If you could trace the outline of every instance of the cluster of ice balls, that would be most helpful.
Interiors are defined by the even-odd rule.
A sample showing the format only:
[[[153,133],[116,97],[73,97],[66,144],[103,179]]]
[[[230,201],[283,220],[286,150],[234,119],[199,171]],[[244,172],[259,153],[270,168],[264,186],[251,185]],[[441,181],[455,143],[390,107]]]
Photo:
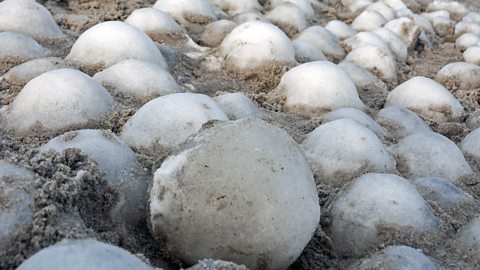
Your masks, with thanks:
[[[189,264],[205,258],[226,259],[257,269],[285,269],[299,256],[319,224],[320,210],[315,183],[345,188],[330,208],[332,244],[335,250],[354,256],[363,255],[385,243],[379,227],[397,231],[401,234],[434,234],[441,225],[426,201],[433,201],[450,206],[473,198],[454,185],[475,172],[465,158],[480,163],[478,128],[470,134],[458,146],[446,137],[434,132],[424,120],[438,124],[457,121],[463,117],[464,109],[450,91],[458,89],[471,90],[480,87],[478,62],[480,15],[474,12],[467,13],[461,4],[433,2],[425,7],[426,13],[416,14],[415,1],[395,1],[343,0],[345,7],[358,15],[350,25],[336,19],[323,26],[310,25],[318,0],[271,1],[187,0],[159,0],[153,7],[136,10],[123,22],[100,23],[83,33],[77,40],[65,60],[46,58],[40,41],[64,37],[47,9],[31,0],[5,0],[0,6],[0,39],[2,61],[27,62],[9,71],[4,78],[9,81],[22,81],[23,88],[12,103],[1,109],[3,127],[16,133],[73,131],[55,138],[41,147],[42,151],[77,148],[97,163],[119,198],[110,212],[113,218],[124,223],[139,222],[149,216],[153,236],[164,242],[169,250]],[[242,74],[258,73],[270,65],[297,66],[284,73],[273,94],[283,97],[287,109],[296,114],[321,116],[322,124],[309,133],[299,146],[283,131],[260,120],[262,113],[248,97],[240,93],[224,94],[212,98],[201,94],[186,93],[171,74],[165,57],[155,42],[172,39],[192,44],[185,27],[194,23],[205,27],[201,40],[229,71]],[[428,47],[432,36],[458,35],[457,46],[464,51],[465,62],[448,64],[439,71],[435,80],[419,76],[393,87],[379,113],[370,113],[359,90],[397,82],[398,71],[408,60],[409,52],[420,43]],[[118,254],[108,267],[132,266],[135,270],[151,268],[123,250],[93,241],[79,241],[47,248],[25,262],[19,269],[59,268],[80,258],[86,263],[97,263],[99,253]],[[437,269],[427,256],[410,247],[398,246],[389,248],[361,262],[359,270],[386,264],[393,269],[404,262],[427,269]],[[105,131],[82,129],[107,117],[115,103],[113,96],[118,94],[132,97],[145,103],[125,124],[118,136]],[[174,152],[155,173],[148,199],[147,192],[148,181],[133,172],[139,169],[134,151],[149,155]],[[477,247],[471,236],[479,230],[478,221],[473,221],[458,238],[464,251]],[[25,15],[40,27],[31,29],[15,19]],[[53,253],[76,254],[74,258],[49,260]],[[21,228],[21,216],[6,217]],[[30,203],[27,198],[15,210],[20,213]],[[87,70],[93,77],[74,69],[70,65]],[[386,137],[393,138],[395,143],[390,146]]]

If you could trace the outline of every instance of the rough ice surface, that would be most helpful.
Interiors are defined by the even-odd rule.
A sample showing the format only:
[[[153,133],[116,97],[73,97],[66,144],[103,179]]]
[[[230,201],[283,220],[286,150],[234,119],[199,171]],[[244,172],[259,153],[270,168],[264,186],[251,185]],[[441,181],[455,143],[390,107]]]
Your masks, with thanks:
[[[283,31],[269,23],[255,21],[251,21],[238,26],[229,34],[225,38],[219,47],[220,51],[220,56],[224,61],[228,68],[241,73],[264,67],[269,64],[291,64],[295,63],[295,51],[292,43]]]
[[[362,255],[367,251],[382,244],[383,240],[378,230],[379,226],[389,229],[397,230],[400,234],[409,235],[413,233],[424,233],[436,231],[438,224],[437,220],[424,200],[413,186],[405,179],[393,174],[365,174],[356,180],[347,190],[343,192],[335,202],[331,211],[332,221],[331,225],[333,245],[337,251],[358,255]]]
[[[220,8],[228,14],[233,16],[240,13],[252,11],[256,11],[261,9],[261,7],[257,0],[245,0],[241,1],[235,0],[211,0],[211,2]]]
[[[408,55],[408,50],[407,45],[403,39],[401,38],[396,34],[389,30],[385,28],[378,28],[380,29],[376,29],[373,33],[377,35],[386,42],[389,46],[391,50],[395,55],[398,61],[405,63]]]
[[[39,44],[31,37],[20,33],[12,32],[0,32],[0,59],[5,58],[14,58],[18,62],[22,62],[30,60],[36,58],[43,57],[45,54],[43,47]]]
[[[171,16],[164,12],[158,9],[154,8],[142,8],[134,11],[125,21],[127,23],[137,28],[155,40],[160,39],[167,37],[173,37],[186,35],[185,30],[179,25],[175,21]]]
[[[232,19],[237,25],[240,25],[247,22],[254,21],[258,21],[268,23],[270,23],[268,19],[263,16],[260,12],[246,12],[235,15]]]
[[[32,60],[28,61],[24,63],[14,67],[7,72],[3,77],[7,81],[13,84],[22,86],[31,80],[40,75],[44,73],[52,70],[66,68],[70,67],[70,65],[60,58],[56,57],[48,57],[44,58],[39,58]]]
[[[467,256],[477,256],[480,251],[480,217],[476,217],[467,224],[461,231],[458,236],[457,244],[461,251]]]
[[[114,102],[113,99],[104,88],[89,76],[79,71],[71,69],[58,69],[44,73],[27,83],[12,103],[6,108],[2,112],[5,122],[5,127],[18,133],[24,132],[28,130],[42,130],[46,131],[53,130],[59,130],[71,127],[81,126],[87,124],[91,121],[96,121],[101,119],[105,114],[109,112]]]
[[[331,20],[333,21],[329,21],[325,27],[325,29],[329,31],[335,35],[339,40],[343,40],[351,37],[358,33],[354,30],[348,25],[342,21],[338,20]]]
[[[40,148],[40,152],[46,152],[52,150],[60,153],[69,148],[77,148],[95,162],[100,170],[105,173],[105,177],[111,187],[115,190],[118,195],[118,199],[113,207],[111,214],[113,219],[128,224],[137,223],[145,219],[146,203],[145,195],[147,191],[147,183],[140,177],[136,171],[140,169],[134,153],[127,144],[120,140],[116,135],[109,131],[97,130],[81,130],[77,131],[69,132],[54,138]]]
[[[383,15],[376,11],[369,10],[365,10],[355,18],[351,25],[354,30],[358,32],[365,31],[372,31],[376,29],[381,28],[387,21]]]
[[[457,187],[448,180],[438,178],[430,177],[423,177],[415,180],[414,183],[420,193],[427,200],[436,203],[445,209],[458,207],[468,203],[473,203],[474,199],[471,195],[466,193]]]
[[[384,48],[372,45],[366,45],[361,47],[360,47],[353,50],[347,55],[344,61],[352,63],[359,65],[372,72],[376,71],[379,75],[380,78],[387,80],[392,80],[396,78],[397,73],[397,69],[396,65],[395,58],[391,51]]]
[[[339,119],[346,118],[351,119],[356,121],[360,124],[369,129],[378,136],[383,136],[387,135],[386,130],[377,123],[369,116],[361,110],[354,108],[341,108],[343,109],[338,109],[322,116],[323,123],[334,121]]]
[[[216,47],[221,44],[223,40],[237,25],[233,21],[227,20],[218,20],[207,25],[201,37],[201,41],[210,47]]]
[[[164,239],[167,247],[189,264],[195,264],[199,259],[208,258],[225,260],[245,265],[250,269],[286,269],[300,254],[311,238],[319,222],[320,210],[316,188],[311,170],[298,144],[284,131],[256,118],[250,118],[220,124],[205,130],[187,144],[184,151],[167,159],[155,173],[153,186],[150,193],[150,210],[153,235],[158,239]]]
[[[277,88],[286,98],[286,106],[300,111],[304,110],[317,111],[329,111],[344,107],[364,108],[365,106],[359,97],[355,84],[343,69],[328,61],[318,61],[302,64],[290,70],[283,75]]]
[[[338,40],[336,36],[321,26],[315,25],[316,26],[311,26],[302,31],[296,38],[298,40],[303,40],[309,42],[314,45],[318,47],[325,55],[336,59],[340,59],[344,57],[345,51],[341,47],[338,42]]]
[[[388,152],[386,148],[373,132],[354,120],[346,118],[342,118],[322,125],[317,128],[308,134],[302,145],[302,147],[315,175],[320,182],[335,186],[342,186],[349,180],[367,172],[391,172],[395,170],[395,162]]]
[[[401,84],[391,91],[387,98],[386,107],[393,106],[403,107],[413,111],[423,117],[440,123],[459,119],[463,114],[464,109],[460,103],[445,87],[431,79],[421,76],[416,76]]]
[[[480,65],[480,43],[479,41],[479,45],[474,46],[467,48],[463,54],[464,59],[466,62],[475,64]]]
[[[411,17],[413,18],[416,25],[420,27],[420,28],[424,33],[433,34],[435,33],[433,26],[429,19],[422,15],[415,14]]]
[[[217,19],[213,5],[207,0],[157,0],[153,7],[161,10],[169,14],[176,20],[182,23],[206,24],[216,20]]]
[[[386,23],[384,27],[389,30],[393,32],[402,38],[407,44],[408,48],[412,48],[416,43],[421,32],[420,28],[416,25],[413,19],[406,17],[402,17],[390,21]]]
[[[63,269],[78,270],[92,269],[99,270],[154,270],[154,268],[146,264],[139,258],[127,251],[119,247],[104,243],[91,239],[84,240],[65,240],[54,245],[43,249],[38,252],[22,263],[16,270],[65,270]]]
[[[467,156],[472,158],[480,164],[480,128],[477,128],[466,136],[463,140],[460,145],[460,147],[463,153]]]
[[[286,33],[291,36],[303,30],[307,27],[307,21],[303,12],[298,6],[290,2],[286,2],[285,4],[279,5],[272,10],[266,14],[266,19],[267,18],[274,24],[280,28]]]
[[[13,245],[16,238],[20,233],[32,223],[33,219],[34,191],[34,177],[33,173],[19,166],[9,163],[4,160],[0,160],[0,196],[1,200],[0,205],[0,256],[4,255],[10,245]]]
[[[390,246],[362,261],[360,265],[358,265],[356,269],[361,270],[409,270],[407,269],[415,270],[438,270],[437,266],[428,257],[418,250],[408,246]]]
[[[480,41],[480,36],[470,33],[466,33],[457,38],[455,43],[457,48],[458,48],[463,51],[470,47],[475,45],[479,43]]]
[[[324,54],[314,45],[309,42],[302,40],[295,40],[291,43],[293,43],[295,51],[295,55],[296,59],[299,63],[303,63],[316,61],[320,61],[327,60]]]
[[[379,111],[376,119],[382,126],[386,128],[391,136],[398,138],[402,138],[410,135],[416,133],[431,132],[432,130],[421,118],[414,113],[407,109],[399,107],[391,106],[392,107],[387,107]]]
[[[37,39],[55,39],[64,37],[64,35],[48,10],[43,6],[32,0],[6,0],[0,3],[0,32],[9,32],[7,31],[22,33],[33,37]]]
[[[439,70],[436,76],[436,80],[441,83],[449,89],[454,89],[471,90],[476,89],[480,87],[480,66],[471,63],[463,62],[455,62],[446,65]]]
[[[397,168],[408,177],[435,177],[447,179],[453,182],[461,178],[472,174],[473,172],[469,165],[466,161],[462,153],[455,143],[442,135],[432,132],[412,134],[401,140],[393,149],[397,156],[397,160],[398,164]]]
[[[177,93],[156,98],[147,103],[134,114],[126,123],[123,127],[120,137],[132,147],[150,152],[164,149],[165,148],[169,149],[184,142],[191,136],[195,134],[201,129],[202,125],[209,121],[216,120],[225,121],[229,119],[213,99],[205,95],[188,93]]]
[[[65,59],[78,64],[93,67],[108,67],[124,60],[131,59],[141,60],[153,63],[165,68],[167,67],[166,63],[161,53],[153,41],[144,33],[133,26],[123,22],[113,21],[109,21],[98,24],[84,32],[77,40],[74,44],[69,54]]]
[[[215,97],[214,98],[215,101],[226,114],[230,120],[237,120],[242,118],[255,117],[262,118],[262,113],[258,107],[255,103],[242,93],[226,93]]]
[[[147,100],[164,95],[171,94],[183,91],[168,71],[157,65],[151,63],[138,60],[125,60],[106,69],[94,75],[93,78],[107,88],[112,87],[113,91],[128,95],[143,100]]]

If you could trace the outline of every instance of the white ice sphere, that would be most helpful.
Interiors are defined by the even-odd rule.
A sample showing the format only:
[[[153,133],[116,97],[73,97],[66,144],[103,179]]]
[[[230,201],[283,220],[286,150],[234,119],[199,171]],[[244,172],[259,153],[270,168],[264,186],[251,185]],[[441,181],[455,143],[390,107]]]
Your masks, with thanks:
[[[462,22],[458,22],[455,26],[454,33],[454,35],[458,37],[465,33],[471,33],[476,35],[480,35],[480,24],[472,22],[468,22],[460,21]]]
[[[338,199],[334,202],[331,212],[332,225],[331,225],[333,246],[337,251],[348,254],[361,255],[367,251],[382,244],[384,240],[379,233],[378,225],[388,229],[394,229],[405,235],[410,235],[414,233],[426,233],[436,231],[438,224],[437,220],[424,200],[413,186],[405,179],[393,174],[365,174],[354,181],[352,185],[344,192],[340,194]]]
[[[287,34],[291,36],[303,30],[307,27],[307,21],[305,16],[302,10],[296,5],[290,2],[286,2],[285,4],[279,5],[272,10],[266,14],[266,18],[270,20],[274,24],[283,30]]]
[[[205,29],[200,38],[203,43],[210,47],[216,47],[221,44],[223,40],[237,25],[233,21],[227,20],[219,20],[206,25]]]
[[[303,63],[315,61],[320,61],[327,60],[325,56],[318,47],[317,47],[309,42],[302,40],[295,40],[292,42],[295,50],[295,55],[296,59],[299,63]]]
[[[377,123],[369,116],[361,110],[354,108],[342,108],[328,113],[322,116],[322,122],[325,123],[333,121],[340,119],[346,118],[354,120],[360,124],[367,128],[378,136],[386,136],[386,130]]]
[[[469,13],[469,9],[468,9],[462,4],[456,1],[435,0],[430,4],[427,6],[426,10],[429,11],[434,11],[445,10],[454,15],[460,18]]]
[[[391,91],[387,98],[386,107],[393,106],[403,107],[413,111],[423,117],[438,122],[444,122],[459,119],[463,114],[464,109],[460,103],[445,87],[431,79],[421,76],[416,76],[401,84]]]
[[[462,62],[455,62],[446,65],[439,70],[437,74],[435,79],[449,89],[454,89],[471,90],[476,89],[480,87],[480,66],[472,63]]]
[[[237,120],[242,118],[255,117],[261,118],[262,114],[261,112],[255,103],[242,93],[226,93],[215,97],[214,98],[215,101],[226,114],[230,120]]]
[[[405,5],[404,0],[380,0],[389,6],[395,11],[401,10],[407,8],[408,8],[406,4]]]
[[[430,34],[434,34],[435,32],[435,31],[432,24],[429,19],[428,19],[424,16],[416,14],[415,14],[411,17],[413,18],[416,25],[420,27],[421,30],[425,32]]]
[[[381,28],[387,21],[383,15],[376,11],[372,11],[366,10],[359,15],[358,15],[352,23],[351,26],[354,30],[358,32],[365,31],[372,31],[376,29]]]
[[[480,164],[480,128],[477,128],[466,136],[462,141],[460,145],[460,147],[462,151],[466,156],[471,158],[473,159]]]
[[[333,21],[329,21],[325,27],[325,29],[334,34],[339,40],[343,40],[351,37],[358,33],[354,30],[348,25],[342,21],[338,20],[331,20]]]
[[[231,16],[241,13],[251,11],[256,11],[261,9],[261,7],[257,0],[245,0],[241,1],[235,0],[210,0],[210,2],[216,5]]]
[[[176,20],[182,23],[205,24],[209,23],[216,20],[217,18],[214,7],[208,0],[157,0],[153,7],[161,10],[169,14]]]
[[[19,63],[27,61],[33,59],[37,58],[44,57],[45,51],[41,45],[37,43],[34,39],[29,36],[20,33],[12,32],[0,32],[0,61],[5,61]]]
[[[446,17],[435,17],[432,22],[435,31],[439,36],[444,37],[448,35],[450,35],[454,33],[455,22]]]
[[[413,48],[417,41],[421,32],[420,28],[416,25],[413,19],[406,17],[402,17],[397,19],[392,20],[385,24],[385,28],[393,32],[403,39],[407,44],[408,48]]]
[[[24,132],[28,130],[47,130],[58,130],[85,125],[92,121],[99,121],[105,114],[109,112],[114,102],[113,99],[103,87],[89,76],[79,71],[71,69],[56,69],[58,70],[48,71],[28,82],[15,99],[4,112],[5,127],[18,133]]]
[[[364,68],[356,64],[345,62],[341,62],[341,63],[337,65],[342,68],[351,78],[354,82],[357,87],[361,88],[365,88],[370,86],[379,80],[378,79],[378,78],[373,75],[373,74]]]
[[[474,63],[472,64],[480,65],[480,43],[479,41],[478,45],[467,48],[463,54],[464,60],[469,63]]]
[[[438,270],[437,266],[425,255],[420,251],[411,247],[405,246],[390,246],[362,261],[360,265],[355,269],[362,270],[399,270],[403,269],[432,270]]]
[[[470,33],[465,33],[458,37],[455,42],[456,46],[456,47],[463,51],[474,45],[478,44],[480,41],[480,36]]]
[[[469,22],[473,22],[480,23],[480,13],[473,11],[470,12],[462,18],[462,21]]]
[[[432,132],[426,132],[424,133],[416,133],[408,136],[403,139],[396,145],[392,149],[396,156],[398,162],[397,169],[407,177],[434,177],[447,179],[453,182],[457,181],[463,177],[471,175],[473,172],[460,150],[455,143],[442,135]]]
[[[355,13],[359,12],[363,10],[373,3],[369,0],[343,0],[341,1],[343,6],[347,7],[350,12]]]
[[[384,48],[372,45],[366,45],[361,47],[360,47],[353,50],[347,55],[344,61],[352,63],[359,65],[372,72],[375,72],[381,79],[390,80],[395,80],[397,73],[397,68],[396,64],[395,57],[391,51]]]
[[[112,87],[113,91],[128,95],[143,100],[148,100],[152,98],[175,93],[183,91],[168,71],[157,65],[147,62],[136,60],[125,60],[106,69],[94,75],[93,78],[106,87]]]
[[[0,256],[4,255],[10,245],[15,244],[16,239],[33,221],[34,202],[35,196],[34,177],[33,173],[19,166],[9,163],[4,160],[0,160],[0,197],[2,201],[0,205],[0,244]]]
[[[329,111],[345,107],[364,108],[365,106],[360,99],[355,85],[353,81],[343,69],[332,63],[327,61],[317,61],[303,64],[296,67],[290,70],[283,75],[277,89],[280,93],[286,97],[286,106],[300,111],[304,110],[311,111]]]
[[[37,39],[55,39],[64,37],[64,35],[48,10],[43,6],[33,0],[6,0],[0,3],[0,32],[16,32],[31,36]]]
[[[381,0],[370,5],[366,8],[366,11],[375,11],[379,13],[388,21],[395,19],[395,14],[394,10],[383,2]]]
[[[457,244],[461,251],[466,256],[471,256],[469,255],[477,256],[480,252],[480,217],[477,217],[472,220],[466,225],[462,229],[459,234],[457,240]]]
[[[139,258],[124,249],[92,239],[84,240],[65,240],[54,245],[41,250],[29,258],[20,265],[16,270],[61,270],[65,269],[76,270],[92,269],[99,270],[154,270],[154,268],[146,264]]]
[[[395,163],[385,147],[374,133],[356,121],[348,118],[342,118],[337,120],[323,124],[307,135],[302,145],[306,156],[310,163],[313,171],[318,180],[322,183],[335,186],[341,186],[350,180],[363,174],[369,172],[391,172],[395,170]]]
[[[219,47],[220,51],[220,56],[224,61],[228,68],[240,73],[249,72],[263,67],[269,64],[291,64],[295,63],[295,51],[292,43],[288,37],[278,28],[271,24],[257,21],[251,21],[238,26],[229,34],[225,38]]]
[[[91,67],[108,67],[124,60],[131,59],[141,60],[153,63],[165,68],[167,67],[166,63],[160,51],[152,40],[146,34],[134,27],[124,22],[110,21],[98,24],[84,32],[77,40],[74,44],[69,54],[65,59],[78,64]]]
[[[165,242],[166,247],[190,265],[204,258],[220,259],[246,265],[249,269],[286,269],[300,254],[313,235],[320,220],[320,208],[315,184],[311,170],[298,144],[284,131],[256,118],[249,118],[219,124],[204,131],[191,140],[179,154],[169,157],[155,173],[153,184],[150,194],[150,208],[152,231],[154,237]]]
[[[458,188],[448,180],[443,179],[439,178],[429,177],[423,177],[415,180],[414,183],[419,191],[426,200],[433,202],[445,209],[449,209],[464,205],[465,204],[469,204],[474,202],[474,197],[466,193]]]
[[[377,116],[377,121],[389,131],[390,135],[397,138],[402,138],[410,135],[415,133],[419,133],[428,132],[432,131],[430,127],[418,116],[414,113],[407,109],[395,106],[391,106],[380,110]]]
[[[391,50],[395,55],[397,60],[400,62],[405,63],[407,59],[408,55],[408,48],[406,42],[400,37],[396,34],[389,30],[385,28],[379,28],[372,32],[377,35],[386,42],[389,46]]]
[[[361,47],[368,45],[378,46],[379,47],[383,48],[388,51],[390,51],[390,47],[389,46],[381,37],[376,34],[372,32],[359,32],[353,36],[341,42],[344,47],[348,47],[350,50],[354,50]]]
[[[14,67],[7,72],[3,77],[6,81],[19,86],[24,86],[28,82],[38,76],[44,73],[52,70],[66,68],[70,67],[70,65],[60,58],[56,57],[47,57],[45,58],[39,58],[31,60],[19,65]]]
[[[339,45],[337,37],[333,34],[321,26],[316,25],[307,28],[300,33],[296,39],[299,40],[303,40],[309,42],[314,45],[318,47],[325,55],[336,59],[340,59],[344,57],[345,53],[343,49]]]
[[[226,121],[228,118],[214,100],[206,95],[189,93],[178,93],[160,97],[152,100],[139,109],[126,123],[123,127],[120,137],[132,147],[150,152],[155,152],[156,150],[169,149],[186,141],[190,136],[194,135],[201,129],[202,125],[212,120]]]
[[[185,35],[185,30],[179,25],[175,21],[170,15],[158,9],[154,8],[142,8],[134,11],[128,16],[125,22],[137,28],[146,34],[154,40],[161,40],[165,38],[172,37],[180,37]]]
[[[254,21],[259,21],[267,23],[270,23],[268,19],[263,16],[264,15],[259,12],[245,12],[238,14],[232,18],[232,22],[233,21],[238,25],[240,25],[247,22]]]
[[[126,143],[120,140],[116,135],[109,131],[87,129],[69,132],[52,139],[47,143],[40,147],[40,152],[46,152],[52,150],[60,153],[69,148],[76,148],[81,150],[82,154],[86,155],[97,164],[99,169],[104,173],[110,187],[112,187],[118,196],[113,206],[111,213],[113,219],[118,222],[122,222],[126,224],[135,224],[145,220],[146,206],[147,202],[145,195],[147,192],[147,184],[144,179],[135,171],[140,169],[137,163],[135,154]]]
[[[314,16],[315,14],[311,0],[271,0],[271,5],[272,7],[276,7],[285,3],[289,2],[294,4],[298,6],[303,12],[306,18],[308,19]]]

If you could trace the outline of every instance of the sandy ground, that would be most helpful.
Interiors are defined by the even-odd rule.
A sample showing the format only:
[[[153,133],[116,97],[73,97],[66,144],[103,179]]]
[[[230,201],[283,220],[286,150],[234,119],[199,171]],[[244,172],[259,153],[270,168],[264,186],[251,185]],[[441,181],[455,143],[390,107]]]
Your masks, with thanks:
[[[107,209],[114,197],[114,191],[108,189],[95,164],[77,151],[67,151],[61,154],[51,154],[39,156],[35,149],[60,133],[19,138],[0,129],[0,158],[25,166],[38,174],[36,185],[38,192],[35,199],[35,222],[11,247],[8,255],[0,258],[0,269],[13,269],[35,252],[64,238],[82,238],[91,237],[120,246],[141,257],[155,266],[167,269],[174,269],[186,266],[172,254],[168,254],[151,236],[146,223],[134,228],[123,228],[105,218]],[[193,60],[182,53],[189,50],[173,41],[166,46],[176,52],[167,56],[170,69],[181,85],[194,85],[193,92],[213,95],[218,92],[245,92],[257,102],[266,113],[265,120],[285,129],[296,141],[301,142],[306,134],[322,123],[318,117],[306,118],[285,111],[280,103],[270,98],[268,94],[275,86],[286,69],[273,69],[263,76],[238,78],[224,71],[212,72],[202,67],[201,59]],[[62,43],[46,44],[50,55],[65,57],[74,41],[83,31],[100,22],[110,20],[123,20],[136,8],[151,6],[155,0],[100,0],[52,1],[42,1],[53,14],[57,22],[68,33],[68,40]],[[436,214],[443,222],[442,232],[435,237],[412,235],[408,237],[399,237],[397,232],[385,230],[383,234],[388,243],[412,245],[420,249],[444,269],[478,269],[480,265],[474,258],[464,257],[455,247],[453,240],[459,229],[480,212],[477,202],[458,211],[446,211],[431,203]],[[322,210],[321,225],[300,258],[292,265],[290,269],[345,269],[354,266],[359,260],[334,253],[329,235],[330,218],[327,211],[341,190],[319,185],[318,189]],[[454,45],[452,36],[444,39],[433,38],[433,46],[429,48],[421,46],[410,53],[408,64],[402,67],[398,77],[398,84],[420,74],[433,79],[439,69],[447,64],[461,59],[461,53]],[[458,123],[432,124],[434,130],[458,142],[475,127],[465,125],[473,113],[480,112],[480,88],[472,91],[456,90],[454,94],[466,108],[467,112],[464,120]],[[115,95],[118,105],[112,113],[99,124],[92,124],[91,128],[109,129],[116,133],[142,104],[137,101]],[[329,0],[320,8],[311,23],[325,24],[328,20],[335,19],[351,20],[351,14],[343,12],[337,0]],[[371,95],[359,88],[360,94],[364,102],[374,108],[369,113],[373,115],[384,105],[386,92]],[[0,85],[0,106],[8,104],[21,88],[12,84],[5,83]],[[149,174],[162,163],[168,153],[158,156],[139,156],[145,171]],[[459,186],[477,199],[480,195],[479,179],[465,179]],[[80,187],[69,180],[80,170],[88,171],[86,187]],[[480,1],[470,0],[467,4],[474,10],[480,10]],[[191,27],[189,31],[195,40],[202,29]],[[391,145],[394,141],[386,139],[384,144]],[[396,85],[387,85],[387,91]]]

